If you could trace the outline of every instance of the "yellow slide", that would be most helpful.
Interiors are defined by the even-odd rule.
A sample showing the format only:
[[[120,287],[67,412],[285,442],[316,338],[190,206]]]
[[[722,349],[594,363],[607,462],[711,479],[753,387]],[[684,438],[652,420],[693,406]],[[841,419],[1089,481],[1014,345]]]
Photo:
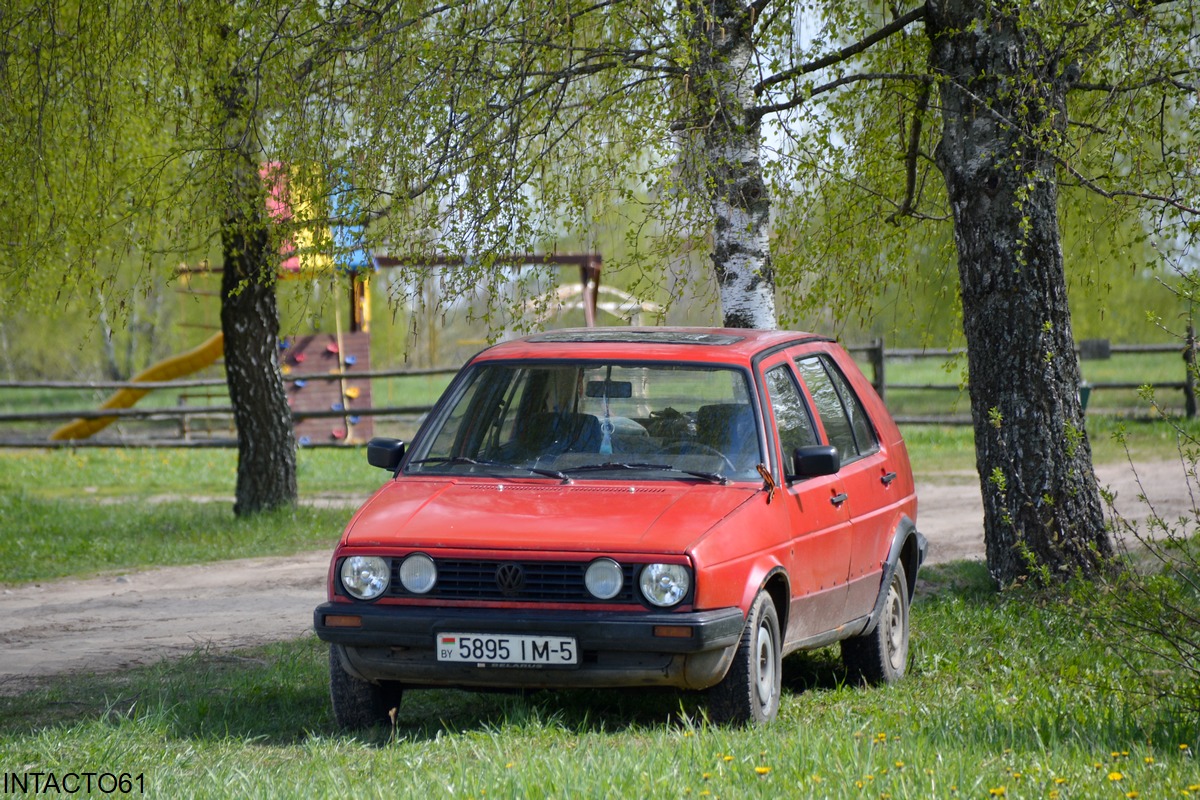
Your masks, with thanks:
[[[223,333],[217,333],[198,347],[179,355],[169,358],[149,367],[134,377],[131,382],[151,382],[168,381],[201,370],[218,360],[223,354]],[[88,419],[77,419],[59,428],[51,434],[50,440],[77,440],[87,438],[114,422],[117,417],[103,417]],[[100,406],[101,409],[129,408],[152,390],[124,388],[119,390]]]

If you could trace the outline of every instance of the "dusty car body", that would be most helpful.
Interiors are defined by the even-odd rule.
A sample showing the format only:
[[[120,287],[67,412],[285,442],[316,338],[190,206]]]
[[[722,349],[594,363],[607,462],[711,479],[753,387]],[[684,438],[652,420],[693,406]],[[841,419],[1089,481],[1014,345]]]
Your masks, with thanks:
[[[351,518],[330,560],[328,599],[314,613],[315,632],[330,645],[330,683],[335,716],[343,726],[382,722],[406,689],[445,686],[482,689],[659,686],[708,691],[711,718],[733,723],[770,721],[779,709],[781,658],[792,651],[840,643],[850,677],[873,682],[895,681],[905,673],[908,649],[908,611],[926,543],[916,527],[916,494],[904,440],[878,396],[843,348],[827,338],[805,333],[724,329],[618,328],[552,331],[492,346],[467,362],[409,446],[394,439],[374,439],[368,447],[368,462],[395,473]]]

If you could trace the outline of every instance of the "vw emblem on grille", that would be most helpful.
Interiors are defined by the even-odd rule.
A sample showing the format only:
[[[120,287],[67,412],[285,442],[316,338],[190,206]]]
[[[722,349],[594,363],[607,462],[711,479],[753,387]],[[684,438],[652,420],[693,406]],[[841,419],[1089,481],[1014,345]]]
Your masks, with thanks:
[[[519,594],[525,585],[525,573],[523,568],[520,564],[512,563],[505,563],[498,566],[495,575],[496,583],[501,592],[506,596],[513,596]]]

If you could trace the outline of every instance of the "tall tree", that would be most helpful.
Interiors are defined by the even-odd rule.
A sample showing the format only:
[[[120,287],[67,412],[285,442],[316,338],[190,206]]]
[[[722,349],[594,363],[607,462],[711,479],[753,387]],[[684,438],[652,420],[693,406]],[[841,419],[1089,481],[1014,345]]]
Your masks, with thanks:
[[[985,7],[974,0],[929,0],[926,24],[931,46],[930,65],[940,88],[943,133],[934,158],[945,180],[954,221],[977,464],[982,480],[987,558],[991,573],[1004,583],[1043,568],[1094,575],[1113,551],[1104,523],[1079,394],[1081,379],[1075,352],[1059,231],[1056,146],[1067,133],[1066,94],[1079,69],[1059,56],[1023,19],[1019,8]]]
[[[932,0],[870,31],[868,20],[837,19],[867,33],[852,44],[791,71],[793,80],[828,66],[824,84],[794,84],[788,107],[813,106],[814,97],[829,96],[824,111],[839,122],[821,131],[818,150],[842,175],[822,182],[822,201],[835,208],[837,236],[847,236],[847,224],[877,244],[872,267],[896,257],[918,227],[947,216],[953,224],[978,466],[985,503],[985,534],[989,569],[1002,586],[1027,576],[1053,582],[1078,573],[1095,574],[1112,551],[1103,521],[1078,392],[1080,380],[1073,342],[1059,226],[1060,186],[1124,200],[1145,225],[1164,210],[1174,216],[1193,214],[1197,172],[1182,156],[1193,137],[1197,79],[1196,30],[1191,3],[1100,4],[1002,2],[998,0]],[[863,287],[863,273],[837,273],[847,287]],[[945,196],[925,176],[931,168],[941,173]],[[881,163],[880,153],[905,167],[900,171]],[[1130,131],[1155,130],[1157,140]],[[861,87],[850,99],[840,89]],[[924,23],[923,37],[908,33]]]
[[[225,182],[220,198],[223,207],[219,224],[223,265],[220,294],[226,380],[233,409],[239,452],[234,510],[239,516],[294,503],[297,496],[296,445],[290,410],[277,361],[279,322],[276,288],[279,257],[273,251],[265,202],[263,155],[259,137],[260,121],[245,65],[236,61],[220,66],[213,91],[226,141],[222,153],[224,163],[218,172]],[[225,28],[218,33],[223,41],[241,32]],[[267,179],[279,179],[268,170]]]
[[[703,1],[687,0],[680,5],[680,34],[691,55],[686,76],[691,97],[689,126],[696,137],[703,184],[712,207],[712,236],[711,259],[720,295],[723,322],[727,327],[776,328],[775,285],[769,246],[770,198],[761,161],[762,134],[760,116],[751,112],[758,73],[756,69],[755,24],[765,3],[746,4],[732,0]]]

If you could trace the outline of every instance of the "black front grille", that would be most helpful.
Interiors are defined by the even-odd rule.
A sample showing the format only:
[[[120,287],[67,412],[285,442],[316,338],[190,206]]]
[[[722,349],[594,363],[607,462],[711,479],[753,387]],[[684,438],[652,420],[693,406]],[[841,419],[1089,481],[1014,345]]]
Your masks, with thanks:
[[[439,579],[434,589],[421,597],[460,600],[482,600],[567,603],[637,603],[634,583],[635,565],[622,565],[623,585],[620,593],[610,600],[599,601],[588,592],[584,580],[588,562],[514,561],[491,561],[435,559]],[[400,585],[398,571],[401,559],[395,559],[392,566],[391,596],[415,597]]]

